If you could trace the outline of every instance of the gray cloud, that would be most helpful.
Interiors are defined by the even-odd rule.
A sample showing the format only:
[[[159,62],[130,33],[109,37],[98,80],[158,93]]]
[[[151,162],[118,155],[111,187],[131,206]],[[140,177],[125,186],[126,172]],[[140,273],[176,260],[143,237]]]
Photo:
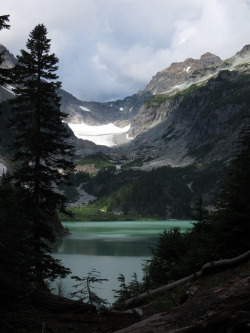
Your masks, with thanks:
[[[53,0],[49,2],[42,0],[10,0],[1,5],[1,14],[10,14],[11,27],[10,31],[1,31],[1,41],[14,55],[19,54],[20,49],[24,48],[30,32],[38,23],[44,23],[48,30],[48,34],[52,41],[52,50],[60,60],[59,67],[59,76],[65,89],[81,99],[101,101],[122,98],[135,93],[140,89],[144,89],[153,75],[167,67],[174,61],[182,61],[189,57],[198,58],[207,51],[214,53],[224,59],[233,55],[245,45],[250,43],[249,37],[250,25],[250,0],[174,0]]]

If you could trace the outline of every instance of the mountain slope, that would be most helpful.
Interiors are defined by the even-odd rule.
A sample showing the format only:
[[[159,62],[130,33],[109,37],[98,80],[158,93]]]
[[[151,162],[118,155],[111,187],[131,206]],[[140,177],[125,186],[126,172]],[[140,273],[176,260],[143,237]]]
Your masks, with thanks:
[[[155,75],[144,90],[123,100],[103,103],[81,101],[64,90],[58,91],[62,98],[62,110],[68,114],[67,123],[78,125],[82,123],[89,126],[88,130],[96,130],[97,125],[111,124],[124,128],[130,124],[130,129],[114,138],[116,146],[109,147],[92,143],[90,135],[87,140],[77,139],[71,129],[65,124],[66,128],[71,134],[71,142],[76,146],[76,158],[80,170],[96,170],[98,176],[87,180],[79,174],[76,175],[74,189],[68,191],[72,201],[81,202],[81,192],[85,191],[97,198],[96,208],[108,207],[108,210],[121,213],[125,212],[165,218],[188,217],[192,205],[201,196],[206,206],[213,206],[219,191],[225,168],[237,150],[237,141],[241,131],[249,120],[250,110],[249,106],[250,70],[250,46],[247,45],[233,57],[223,61],[217,56],[207,53],[197,60],[189,58],[180,63],[174,63],[168,68]],[[3,166],[4,158],[12,134],[7,127],[7,120],[9,112],[8,99],[13,97],[10,87],[0,88],[0,98],[2,111],[0,127],[0,146]],[[92,161],[101,157],[113,165],[110,171],[106,166],[97,170],[93,161],[90,166],[85,157],[92,154]],[[175,172],[168,167],[183,167]]]
[[[220,159],[228,159],[234,151],[234,143],[244,123],[244,117],[247,112],[250,58],[250,46],[247,45],[233,57],[224,61],[215,55],[208,53],[204,54],[200,59],[189,58],[182,62],[173,64],[155,75],[144,90],[122,100],[101,103],[81,101],[62,89],[58,92],[62,97],[61,109],[68,115],[67,124],[103,125],[112,123],[123,128],[131,124],[129,131],[121,134],[117,134],[113,139],[119,150],[105,148],[88,143],[79,145],[88,149],[87,153],[94,153],[98,151],[119,155],[125,155],[130,160],[138,159],[151,160],[147,167],[151,168],[163,165],[186,165],[198,161],[206,162]],[[9,67],[15,63],[15,58],[6,49],[6,63]],[[6,100],[7,91],[0,91],[0,100]],[[86,154],[80,148],[79,154]],[[225,142],[227,147],[226,152],[224,148]]]
[[[13,54],[9,52],[9,51],[4,45],[0,44],[0,53],[3,52],[4,52],[4,60],[2,64],[1,65],[2,68],[12,68],[13,66],[17,61]]]
[[[120,121],[129,120],[133,119],[148,96],[148,94],[139,93],[121,100],[112,101],[108,102],[92,102],[82,101],[65,91],[61,89],[59,92],[62,98],[62,109],[68,116],[68,123],[79,123],[83,122],[90,125],[99,125],[111,123],[116,121]]]
[[[147,166],[163,165],[167,164],[176,166],[189,164],[196,161],[205,163],[216,160],[223,160],[230,159],[235,151],[235,143],[246,121],[246,117],[250,112],[249,108],[250,68],[250,46],[245,46],[242,51],[226,61],[222,62],[216,57],[210,56],[217,62],[217,67],[190,68],[188,73],[180,74],[177,82],[175,79],[178,74],[174,74],[174,85],[169,80],[169,73],[173,73],[173,67],[179,73],[181,67],[183,72],[187,65],[192,64],[190,59],[178,65],[171,65],[170,68],[156,75],[146,89],[152,89],[151,91],[165,91],[153,95],[149,98],[140,110],[137,116],[132,120],[129,135],[136,139],[132,140],[130,151],[133,153],[140,152],[140,157],[150,157],[156,160]]]
[[[208,52],[201,56],[199,60],[195,59],[189,58],[182,62],[178,63],[173,63],[167,68],[160,72],[155,75],[147,86],[145,90],[151,92],[151,94],[157,94],[167,92],[175,88],[177,89],[179,85],[183,84],[191,79],[191,82],[196,72],[198,74],[200,70],[204,70],[206,67],[206,73],[211,73],[215,70],[218,65],[222,63],[222,59]]]

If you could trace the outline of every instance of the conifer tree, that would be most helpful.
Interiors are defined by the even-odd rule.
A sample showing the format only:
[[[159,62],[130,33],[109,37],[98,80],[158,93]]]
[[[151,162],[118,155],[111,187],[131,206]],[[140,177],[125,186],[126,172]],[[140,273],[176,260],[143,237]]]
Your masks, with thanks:
[[[196,221],[196,222],[193,223],[194,227],[193,226],[193,231],[198,232],[208,231],[210,227],[209,218],[208,220],[209,215],[207,210],[205,209],[203,205],[203,200],[201,196],[194,204],[193,211],[191,215],[190,216],[192,219]]]
[[[3,29],[9,29],[10,27],[10,25],[6,22],[9,22],[9,15],[1,15],[0,18],[0,32]],[[0,65],[1,65],[4,59],[3,60],[4,52],[5,51],[1,52],[0,53]]]
[[[10,296],[16,297],[17,291],[19,295],[25,288],[31,268],[30,258],[29,253],[30,253],[29,246],[30,237],[29,226],[26,222],[27,213],[22,204],[22,189],[17,189],[11,184],[9,174],[5,172],[0,178],[0,260],[1,264],[0,269],[0,303]]]
[[[238,154],[231,164],[230,169],[220,196],[220,199],[217,206],[217,211],[214,215],[214,226],[216,227],[216,231],[218,248],[218,256],[223,257],[230,257],[238,255],[250,249],[249,241],[250,237],[250,176],[249,172],[250,166],[250,127],[247,127],[243,132],[239,145],[239,150]]]
[[[10,27],[10,25],[6,22],[9,22],[9,15],[4,15],[0,16],[0,32],[3,29],[9,29]],[[0,85],[1,85],[5,84],[6,80],[6,69],[4,69],[0,68]],[[2,51],[1,53],[0,51],[0,66],[3,63],[4,59],[4,52],[6,51]]]
[[[49,54],[50,48],[50,41],[47,37],[47,30],[43,24],[39,24],[32,31],[26,45],[28,51],[21,50],[21,55],[17,56],[18,62],[13,71],[13,76],[16,87],[15,91],[16,97],[12,101],[12,111],[11,124],[15,138],[12,148],[14,152],[13,157],[17,165],[13,175],[16,186],[24,189],[24,204],[29,213],[29,222],[31,226],[33,242],[33,279],[40,284],[46,278],[54,279],[58,276],[64,276],[68,271],[48,253],[50,250],[47,242],[54,242],[53,228],[58,221],[57,216],[58,211],[65,213],[66,197],[55,190],[55,186],[61,182],[65,181],[65,176],[74,170],[74,165],[72,161],[73,148],[66,140],[69,135],[62,121],[66,116],[60,109],[60,98],[57,93],[61,85],[56,74],[58,60],[54,54]]]

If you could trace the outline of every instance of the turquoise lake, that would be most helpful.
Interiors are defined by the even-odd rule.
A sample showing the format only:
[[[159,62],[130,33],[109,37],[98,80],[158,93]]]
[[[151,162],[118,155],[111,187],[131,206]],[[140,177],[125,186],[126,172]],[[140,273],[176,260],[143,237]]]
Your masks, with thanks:
[[[140,281],[143,275],[142,268],[142,264],[152,256],[151,248],[155,247],[159,238],[159,234],[166,230],[177,227],[183,232],[192,227],[192,221],[169,220],[165,221],[148,221],[116,222],[63,222],[63,225],[68,227],[71,235],[58,239],[53,248],[53,256],[61,260],[62,264],[71,269],[73,275],[77,275],[84,278],[91,269],[95,269],[101,273],[101,277],[110,280],[97,285],[98,289],[95,290],[98,296],[107,299],[110,304],[115,301],[113,289],[119,289],[119,283],[117,280],[119,274],[124,274],[127,284],[135,271]],[[61,282],[64,287],[65,297],[69,292],[76,291],[72,286],[76,283],[69,276]],[[56,288],[55,282],[52,286]]]

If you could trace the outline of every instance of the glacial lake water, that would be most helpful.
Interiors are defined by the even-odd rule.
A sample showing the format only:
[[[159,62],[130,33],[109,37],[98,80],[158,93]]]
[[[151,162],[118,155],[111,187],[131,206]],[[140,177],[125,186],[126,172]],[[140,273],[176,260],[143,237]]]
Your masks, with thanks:
[[[72,275],[76,275],[80,277],[86,277],[91,270],[95,269],[101,273],[101,277],[110,280],[96,285],[95,293],[106,300],[111,304],[115,301],[113,289],[119,289],[119,282],[117,279],[120,273],[124,275],[127,283],[130,282],[134,271],[140,281],[143,275],[142,264],[152,256],[151,248],[155,247],[159,238],[159,234],[166,230],[177,227],[183,232],[192,227],[192,221],[172,220],[166,221],[148,221],[116,222],[63,222],[63,225],[68,227],[71,234],[57,240],[53,247],[53,256],[61,261],[64,266],[68,267],[72,271]],[[62,280],[65,297],[69,293],[76,290],[72,287],[76,282],[69,276]],[[52,287],[56,287],[55,282]]]

